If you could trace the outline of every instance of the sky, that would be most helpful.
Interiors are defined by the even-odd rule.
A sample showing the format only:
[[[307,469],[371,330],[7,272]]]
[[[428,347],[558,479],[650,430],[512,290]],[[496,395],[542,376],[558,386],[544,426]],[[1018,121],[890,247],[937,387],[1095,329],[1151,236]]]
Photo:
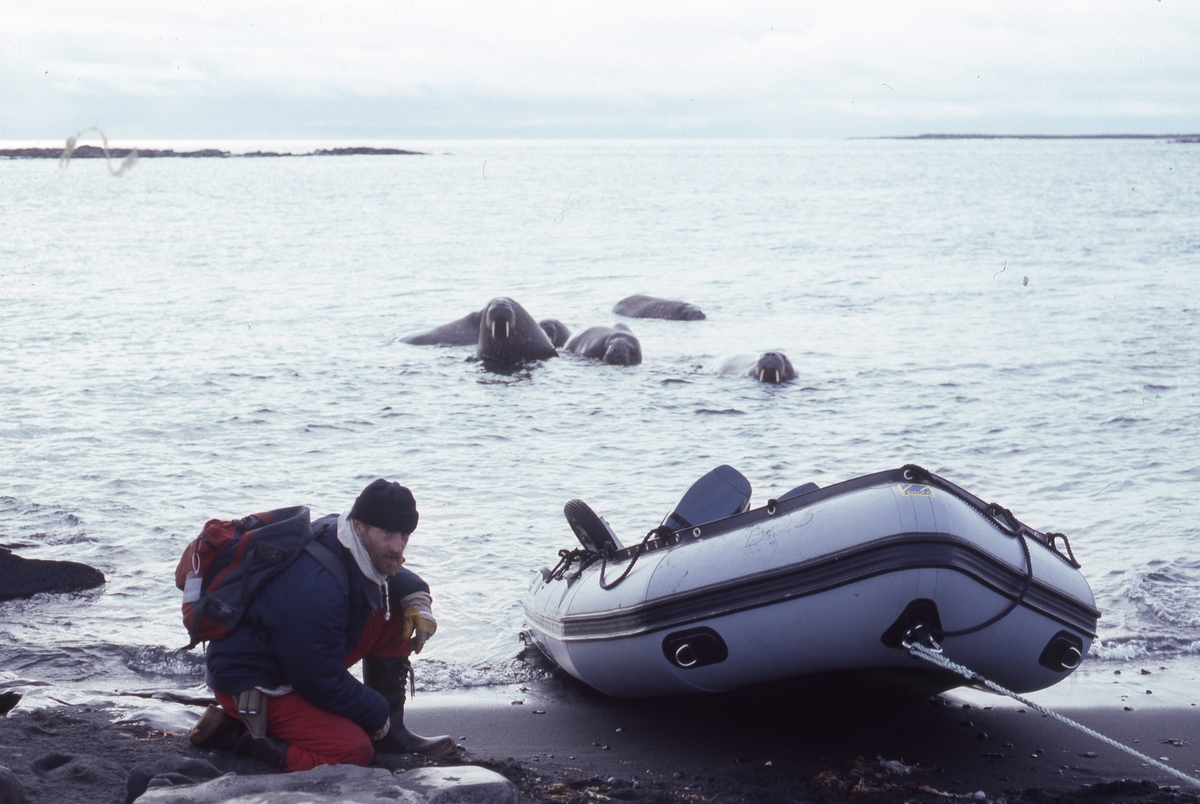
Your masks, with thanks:
[[[926,133],[1068,134],[1200,132],[1200,3],[1195,0],[973,0],[729,2],[725,0],[519,0],[515,2],[325,2],[321,0],[110,0],[0,0],[0,140],[60,140],[88,126],[100,126],[112,139],[311,139],[372,140],[503,138],[782,138],[902,136]]]

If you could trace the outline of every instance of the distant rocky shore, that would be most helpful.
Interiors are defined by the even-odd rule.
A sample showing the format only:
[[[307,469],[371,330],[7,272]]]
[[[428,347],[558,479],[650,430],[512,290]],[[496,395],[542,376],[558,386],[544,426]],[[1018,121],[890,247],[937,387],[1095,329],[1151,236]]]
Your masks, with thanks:
[[[1146,134],[1112,134],[1066,135],[1030,134],[1019,135],[997,134],[923,134],[919,135],[884,137],[879,139],[916,140],[981,140],[1004,139],[1053,140],[1087,140],[1110,139],[1135,140],[1162,140],[1178,143],[1200,143],[1200,134],[1172,134],[1168,135]]]
[[[320,149],[305,153],[258,151],[237,154],[217,149],[205,149],[193,151],[176,151],[172,149],[128,148],[109,148],[107,158],[121,159],[136,151],[137,158],[227,158],[250,157],[291,157],[369,155],[425,155],[424,152],[390,148],[348,147],[344,148]],[[63,148],[19,148],[15,149],[0,149],[0,158],[17,159],[61,159],[65,153]],[[75,148],[69,157],[73,159],[105,158],[106,154],[103,148],[91,145],[83,145]]]

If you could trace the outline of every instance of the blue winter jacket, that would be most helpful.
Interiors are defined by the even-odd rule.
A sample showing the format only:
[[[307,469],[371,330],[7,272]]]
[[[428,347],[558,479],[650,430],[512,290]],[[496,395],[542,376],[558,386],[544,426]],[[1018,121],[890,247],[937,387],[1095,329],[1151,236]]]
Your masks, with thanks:
[[[381,694],[357,681],[346,668],[345,659],[358,644],[367,619],[379,598],[375,585],[362,574],[349,551],[337,541],[337,514],[329,515],[311,523],[315,538],[331,549],[345,564],[350,587],[347,593],[338,579],[306,551],[278,575],[269,581],[251,603],[241,626],[226,639],[209,643],[206,654],[206,681],[212,689],[234,696],[251,687],[275,688],[288,683],[310,703],[326,711],[346,717],[371,734],[381,728],[390,715],[390,707]],[[429,586],[414,573],[403,568],[389,579],[389,601],[398,608],[402,598],[417,591],[429,592]],[[404,616],[396,609],[393,616]]]

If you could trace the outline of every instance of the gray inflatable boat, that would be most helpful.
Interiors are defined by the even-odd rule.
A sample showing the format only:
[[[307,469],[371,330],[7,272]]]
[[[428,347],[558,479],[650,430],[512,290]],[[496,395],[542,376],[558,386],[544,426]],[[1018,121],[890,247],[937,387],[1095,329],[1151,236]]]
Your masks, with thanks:
[[[568,503],[564,512],[582,547],[561,551],[558,566],[537,573],[523,601],[532,642],[563,670],[606,695],[633,697],[720,691],[824,673],[862,673],[882,679],[902,673],[923,678],[928,689],[947,689],[966,682],[913,656],[904,645],[918,639],[941,647],[946,657],[1017,693],[1044,688],[1063,679],[1079,666],[1093,642],[1099,611],[1064,536],[1033,531],[1000,506],[983,501],[937,475],[912,465],[819,488],[810,483],[750,510],[751,484],[733,467],[719,466],[696,482],[670,514],[637,545],[623,546],[604,520],[578,499]]]

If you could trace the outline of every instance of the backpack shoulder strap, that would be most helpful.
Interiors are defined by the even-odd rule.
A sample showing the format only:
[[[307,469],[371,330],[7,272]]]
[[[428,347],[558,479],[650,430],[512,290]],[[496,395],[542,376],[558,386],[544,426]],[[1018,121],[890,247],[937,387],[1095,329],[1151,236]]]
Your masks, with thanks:
[[[344,593],[349,594],[349,578],[345,565],[331,549],[319,541],[313,539],[303,548],[337,579],[341,585]]]

